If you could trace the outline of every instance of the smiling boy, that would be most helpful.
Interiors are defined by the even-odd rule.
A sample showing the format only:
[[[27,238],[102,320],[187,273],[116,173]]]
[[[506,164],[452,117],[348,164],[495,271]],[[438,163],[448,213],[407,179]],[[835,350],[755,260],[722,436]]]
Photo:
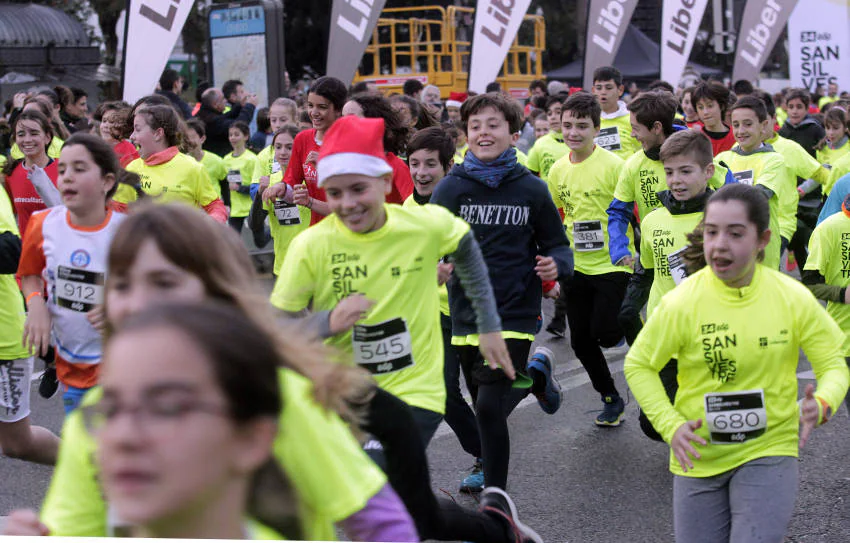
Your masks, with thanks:
[[[547,97],[546,106],[546,117],[547,133],[536,139],[528,154],[528,160],[526,165],[531,172],[545,181],[553,164],[567,152],[561,131],[560,121],[562,102],[558,96]],[[538,126],[535,125],[535,133]]]
[[[349,116],[336,121],[328,132],[318,157],[317,182],[325,191],[331,216],[293,238],[271,297],[272,304],[286,312],[300,312],[308,308],[321,314],[325,341],[372,374],[379,386],[409,404],[426,446],[441,422],[446,400],[443,379],[443,352],[440,330],[436,270],[438,261],[447,254],[454,258],[455,272],[468,291],[474,328],[479,334],[482,357],[513,375],[485,265],[469,226],[438,206],[403,207],[384,203],[392,188],[391,167],[386,161],[383,146],[384,120]]]
[[[615,154],[622,159],[625,160],[640,149],[640,143],[632,136],[631,131],[629,112],[624,101],[621,100],[624,90],[621,73],[614,67],[608,66],[598,68],[594,71],[592,92],[600,104],[602,112],[600,128],[595,139],[595,144]]]
[[[619,311],[631,271],[631,267],[611,264],[609,256],[607,228],[608,218],[606,211],[612,199],[623,162],[618,156],[593,142],[600,127],[600,104],[590,93],[578,92],[566,100],[563,111],[562,128],[570,153],[555,164],[550,172],[549,189],[556,206],[564,210],[564,225],[575,251],[575,272],[573,278],[560,285],[566,302],[561,307],[570,329],[571,347],[587,372],[594,388],[601,396],[604,406],[603,411],[594,421],[599,426],[618,426],[622,421],[624,402],[617,390],[601,348],[615,347],[625,336],[615,317]],[[634,252],[630,226],[628,250]],[[554,320],[562,317],[556,313]]]
[[[572,255],[556,209],[543,182],[518,163],[514,146],[522,121],[522,113],[515,101],[498,94],[482,94],[467,100],[460,111],[466,127],[469,150],[463,165],[456,165],[434,191],[431,201],[448,209],[465,220],[478,240],[487,265],[513,367],[518,372],[528,372],[534,383],[531,388],[544,410],[554,412],[560,405],[560,389],[554,381],[551,352],[536,352],[527,369],[526,362],[536,331],[542,296],[542,281],[568,277],[572,272]],[[453,343],[458,349],[462,366],[469,370],[473,383],[478,386],[476,412],[481,438],[485,485],[506,488],[510,450],[507,415],[529,391],[521,388],[512,389],[512,383],[502,372],[488,368],[475,348],[478,342],[467,288],[452,277],[449,282]]]
[[[730,91],[721,83],[712,80],[711,82],[700,82],[695,88],[691,96],[692,102],[703,125],[703,131],[709,138],[712,144],[713,152],[715,156],[732,148],[735,144],[734,135],[729,127],[724,122],[730,98]]]

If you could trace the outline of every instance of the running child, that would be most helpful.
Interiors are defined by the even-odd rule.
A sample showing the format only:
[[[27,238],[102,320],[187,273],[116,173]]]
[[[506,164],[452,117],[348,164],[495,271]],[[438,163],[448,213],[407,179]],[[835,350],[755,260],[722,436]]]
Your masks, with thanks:
[[[118,162],[111,146],[96,136],[82,133],[73,135],[63,146],[58,165],[59,177],[58,185],[64,204],[33,216],[24,235],[21,259],[18,271],[28,310],[24,333],[24,343],[36,356],[44,356],[51,342],[55,345],[57,376],[63,387],[63,400],[66,414],[77,408],[85,392],[97,383],[101,349],[100,327],[103,320],[102,308],[106,273],[106,261],[109,244],[124,216],[111,210],[107,204],[117,188]]]
[[[211,185],[226,206],[230,207],[230,193],[227,178],[227,170],[221,157],[209,151],[203,149],[203,144],[206,139],[205,124],[197,118],[191,118],[186,121],[187,130],[185,134],[186,138],[184,144],[187,154],[203,165]]]
[[[847,124],[847,115],[845,110],[838,106],[833,106],[826,114],[824,120],[826,136],[817,150],[816,155],[817,160],[828,169],[841,158],[850,154],[850,139],[847,138],[850,133]],[[824,186],[824,192],[828,194],[831,187]]]
[[[620,99],[625,91],[622,81],[622,76],[619,70],[611,66],[596,68],[594,71],[592,92],[602,108],[600,128],[595,138],[596,145],[614,153],[624,161],[640,149],[641,145],[631,134],[630,117],[625,102]]]
[[[693,102],[693,94],[695,87],[687,87],[682,93],[680,107],[683,113],[683,117],[687,127],[691,129],[701,129],[703,125],[700,119]]]
[[[459,490],[463,492],[476,493],[484,490],[484,478],[481,457],[481,444],[475,414],[463,397],[460,386],[460,360],[452,342],[452,330],[447,283],[453,270],[453,264],[441,261],[438,265],[439,305],[444,357],[444,377],[447,397],[445,419],[457,437],[462,447],[474,460],[472,472],[461,482]],[[454,146],[449,136],[441,128],[432,127],[417,131],[408,146],[408,159],[414,184],[414,192],[404,203],[405,208],[428,204],[437,185],[446,175],[452,166],[452,154]],[[474,402],[478,392],[469,374],[464,374],[465,380],[470,391]]]
[[[461,111],[469,145],[464,163],[453,168],[432,194],[431,202],[446,208],[469,224],[480,244],[494,290],[504,337],[510,352],[509,373],[493,369],[483,363],[492,359],[477,352],[476,346],[484,347],[487,337],[476,318],[470,301],[476,301],[475,289],[460,283],[455,274],[448,284],[452,323],[452,344],[456,347],[463,368],[470,373],[472,382],[478,389],[475,407],[481,441],[485,485],[505,489],[511,448],[506,416],[530,390],[512,387],[511,373],[528,373],[533,381],[531,388],[545,412],[554,413],[560,406],[560,387],[553,378],[554,358],[548,350],[539,349],[527,364],[529,352],[537,330],[542,296],[542,280],[551,281],[572,275],[572,254],[557,212],[544,184],[517,161],[514,147],[522,121],[522,113],[515,101],[496,93],[475,96],[466,101]]]
[[[233,151],[222,158],[227,172],[227,180],[229,188],[231,205],[228,223],[236,232],[240,233],[251,206],[251,182],[254,170],[258,167],[257,155],[247,149],[247,142],[250,136],[250,130],[247,124],[241,121],[235,121],[228,130],[228,138]]]
[[[282,127],[287,124],[296,124],[298,119],[296,102],[288,98],[276,98],[269,108],[269,123],[272,136]],[[259,167],[254,170],[251,185],[252,191],[251,196],[252,200],[256,195],[262,177],[269,177],[273,174],[282,170],[281,165],[275,161],[273,145],[270,144],[257,154],[257,159],[259,163]]]
[[[725,122],[730,100],[730,90],[720,82],[711,81],[709,82],[701,82],[695,87],[691,98],[703,127],[702,131],[710,138],[715,156],[732,148],[736,142],[733,132]]]
[[[771,232],[775,233],[769,240],[765,253],[764,266],[779,270],[781,251],[788,245],[788,240],[781,240],[780,231],[780,220],[787,219],[793,214],[793,199],[797,195],[794,178],[787,169],[783,156],[776,152],[773,147],[763,142],[764,134],[769,128],[769,121],[765,104],[759,99],[753,96],[745,96],[737,101],[731,111],[732,125],[737,146],[716,156],[717,160],[721,161],[727,165],[739,183],[758,187],[769,200]]]
[[[561,129],[561,122],[562,100],[556,96],[546,98],[546,115],[545,119],[548,129],[547,133],[535,140],[534,144],[529,151],[527,167],[533,174],[538,176],[545,182],[548,178],[550,169],[554,163],[568,152]]]
[[[128,119],[131,109],[128,103],[122,101],[102,102],[95,111],[94,119],[100,122],[98,133],[104,140],[113,145],[113,149],[119,159],[119,163],[122,168],[140,156],[137,149],[128,139],[130,135],[128,131]]]
[[[575,252],[575,272],[572,278],[562,282],[561,288],[565,301],[563,308],[570,331],[571,347],[588,374],[594,388],[601,396],[604,411],[594,419],[597,426],[618,426],[622,423],[625,404],[615,385],[602,349],[616,346],[625,335],[615,316],[619,313],[632,267],[612,264],[609,254],[608,219],[607,209],[612,200],[623,162],[618,156],[595,143],[595,136],[600,128],[601,109],[598,101],[589,93],[581,92],[571,95],[563,105],[562,128],[570,153],[555,164],[550,173],[549,188],[554,204],[564,212],[563,224]],[[634,254],[633,234],[629,225],[627,232],[629,254]]]
[[[642,222],[640,262],[630,280],[618,318],[622,325],[637,323],[638,327],[630,332],[636,338],[641,328],[640,310],[646,305],[646,316],[650,317],[665,294],[681,284],[688,275],[685,256],[688,246],[688,234],[694,231],[702,220],[706,203],[713,191],[709,186],[715,170],[710,140],[699,131],[687,130],[674,133],[661,146],[660,157],[668,190],[656,193],[661,206],[650,212]],[[659,373],[667,395],[672,400],[678,387],[677,380],[676,360],[672,359]],[[642,411],[639,417],[641,429],[650,438],[661,442],[661,438],[652,426]]]
[[[149,105],[143,104],[136,108],[132,123],[134,128],[131,139],[139,148],[140,157],[129,164],[126,169],[140,175],[142,191],[161,203],[177,201],[201,208],[217,222],[227,223],[227,212],[222,201],[215,192],[202,165],[193,158],[183,154],[178,149],[183,137],[177,112],[169,105]],[[122,185],[114,197],[121,210],[139,197],[129,186]]]
[[[827,421],[845,396],[850,378],[843,356],[844,334],[805,286],[771,267],[760,264],[770,237],[770,207],[759,189],[740,183],[722,187],[708,200],[704,221],[703,246],[707,266],[665,295],[626,356],[625,373],[629,386],[650,421],[670,448],[670,469],[673,474],[673,522],[676,541],[683,543],[718,541],[783,541],[793,512],[798,486],[798,454],[814,427]],[[818,386],[807,385],[803,400],[798,404],[797,371],[801,347],[815,371]],[[675,356],[678,361],[679,388],[672,404],[657,373]]]

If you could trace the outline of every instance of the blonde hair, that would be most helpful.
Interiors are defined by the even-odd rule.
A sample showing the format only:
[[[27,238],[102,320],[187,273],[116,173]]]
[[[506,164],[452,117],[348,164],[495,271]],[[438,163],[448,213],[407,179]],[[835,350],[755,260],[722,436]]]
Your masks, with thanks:
[[[179,204],[160,205],[148,203],[139,206],[121,225],[113,238],[110,250],[108,268],[112,277],[127,274],[145,241],[152,240],[167,259],[200,279],[209,297],[234,306],[275,340],[281,359],[285,366],[310,379],[314,386],[314,395],[322,406],[337,413],[356,430],[363,419],[364,408],[374,393],[375,384],[370,374],[363,369],[342,363],[339,352],[327,346],[301,323],[294,321],[286,322],[278,317],[261,288],[248,252],[234,231],[213,221],[200,210]]]
[[[289,114],[289,123],[295,123],[298,117],[297,112],[297,105],[295,101],[291,99],[287,98],[276,98],[272,103],[270,107],[282,107],[286,108]]]

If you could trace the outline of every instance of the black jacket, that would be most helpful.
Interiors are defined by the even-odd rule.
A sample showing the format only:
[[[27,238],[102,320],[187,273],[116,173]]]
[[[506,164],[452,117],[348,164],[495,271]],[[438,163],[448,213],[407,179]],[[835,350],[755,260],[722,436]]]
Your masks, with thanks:
[[[251,104],[246,104],[240,108],[234,108],[227,114],[223,114],[203,104],[198,112],[197,117],[205,123],[206,133],[206,140],[202,148],[216,154],[222,157],[231,152],[232,148],[228,139],[228,132],[231,125],[237,120],[250,123],[253,117],[255,107]]]
[[[518,163],[497,188],[491,188],[468,175],[462,164],[454,166],[445,179],[441,181],[432,195],[431,202],[443,206],[469,223],[484,256],[502,324],[502,330],[535,334],[541,308],[542,284],[534,270],[537,255],[553,257],[557,263],[560,279],[571,278],[573,271],[573,257],[563,225],[546,184]],[[453,275],[448,284],[453,332],[456,336],[476,333],[475,313],[457,277]]]
[[[825,129],[813,116],[808,115],[797,125],[792,125],[791,121],[786,121],[780,130],[779,135],[796,142],[804,148],[811,156],[816,158],[816,147],[825,137]],[[818,202],[822,199],[822,188],[818,185],[815,189],[800,199]],[[805,180],[798,177],[797,182],[798,186]]]
[[[161,90],[156,92],[169,99],[172,104],[177,110],[181,112],[184,119],[189,119],[192,115],[192,110],[190,106],[175,93],[172,91],[163,91]]]

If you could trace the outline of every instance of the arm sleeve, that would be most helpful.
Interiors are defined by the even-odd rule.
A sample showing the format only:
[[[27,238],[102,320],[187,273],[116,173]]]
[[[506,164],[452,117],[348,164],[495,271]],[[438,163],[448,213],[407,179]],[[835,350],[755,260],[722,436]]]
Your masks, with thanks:
[[[850,384],[850,373],[843,354],[845,335],[836,323],[813,297],[807,295],[798,314],[799,321],[795,328],[800,335],[800,345],[811,364],[817,380],[817,389],[814,396],[830,406],[832,413],[836,411],[844,399]]]
[[[227,223],[228,218],[226,209],[223,202],[220,198],[217,198],[203,207],[203,210],[212,218],[218,222],[223,223]]]
[[[653,426],[668,444],[674,433],[687,419],[674,408],[667,395],[658,372],[678,353],[680,345],[684,343],[680,338],[680,322],[685,320],[685,315],[677,314],[675,308],[670,308],[664,297],[659,305],[647,322],[626,356],[624,371],[628,384],[637,401]]]
[[[833,214],[842,212],[842,204],[846,195],[843,190],[839,190],[837,189],[843,185],[833,186],[833,189],[828,196],[822,209],[818,217],[817,223],[818,225]]]
[[[46,207],[54,207],[62,203],[61,195],[57,187],[42,168],[38,168],[29,172],[28,177],[34,188],[45,204]]]
[[[487,268],[481,251],[471,231],[469,231],[461,238],[457,248],[451,256],[455,267],[455,272],[460,280],[465,293],[475,311],[477,327],[479,333],[501,332],[501,322]]]
[[[633,211],[634,202],[625,202],[614,198],[609,206],[607,210],[608,218],[609,251],[612,264],[615,264],[624,257],[631,256],[629,248],[628,228]]]
[[[248,221],[248,225],[256,237],[258,233],[264,232],[264,221],[268,213],[265,208],[261,197],[257,197],[253,197],[251,208],[249,209]]]
[[[43,224],[48,212],[41,212],[32,216],[27,226],[22,242],[21,255],[17,273],[19,277],[34,276],[40,277],[46,265],[46,260],[43,249]]]
[[[825,277],[817,270],[804,270],[802,273],[802,282],[818,299],[840,303],[844,303],[846,287],[842,287],[835,285],[830,285],[826,284]]]
[[[237,121],[242,121],[246,123],[246,124],[250,124],[253,118],[255,107],[253,104],[247,103],[242,106],[242,107],[234,121],[230,123]]]
[[[410,515],[398,496],[388,483],[382,489],[369,500],[364,508],[343,520],[341,524],[347,536],[354,541],[382,541],[415,542],[420,541],[418,533]]]
[[[277,280],[273,289],[270,299],[272,305],[285,312],[300,312],[309,306],[315,291],[316,274],[311,263],[306,255],[304,246],[306,237],[301,233],[293,239],[287,252]]]
[[[21,240],[14,232],[3,232],[0,236],[0,275],[16,273],[20,259],[22,246]]]

